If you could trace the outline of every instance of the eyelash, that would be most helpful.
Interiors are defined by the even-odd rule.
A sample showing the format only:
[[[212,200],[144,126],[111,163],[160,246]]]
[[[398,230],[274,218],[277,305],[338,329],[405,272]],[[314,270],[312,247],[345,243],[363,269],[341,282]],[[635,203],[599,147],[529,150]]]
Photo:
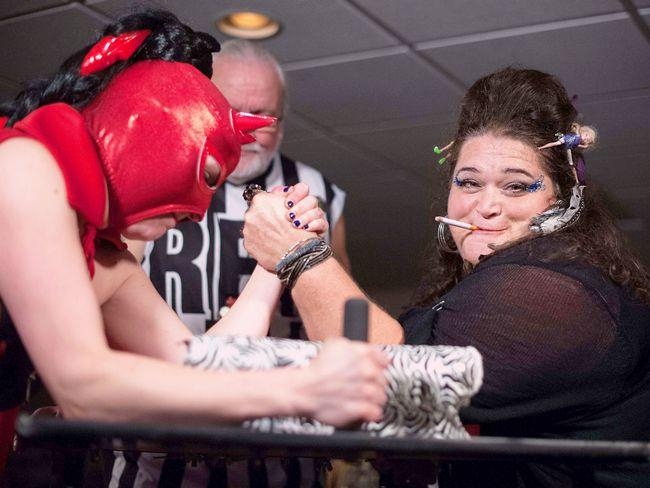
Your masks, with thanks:
[[[539,178],[530,184],[526,184],[521,182],[513,182],[508,184],[504,189],[505,193],[515,196],[523,195],[525,193],[533,193],[540,190],[544,190],[545,186],[543,183],[543,177],[541,174]],[[453,183],[458,187],[467,191],[472,192],[476,191],[480,186],[478,182],[469,178],[460,180],[457,176],[454,176]]]

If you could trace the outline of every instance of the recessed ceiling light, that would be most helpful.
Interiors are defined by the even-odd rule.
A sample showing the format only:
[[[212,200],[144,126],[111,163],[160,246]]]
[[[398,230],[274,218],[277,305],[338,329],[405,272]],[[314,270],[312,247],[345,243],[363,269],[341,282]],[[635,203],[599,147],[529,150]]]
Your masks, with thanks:
[[[222,18],[217,22],[217,26],[220,31],[229,36],[247,39],[263,39],[268,38],[278,33],[280,26],[278,22],[263,14],[249,11],[242,11],[240,12],[234,12]]]

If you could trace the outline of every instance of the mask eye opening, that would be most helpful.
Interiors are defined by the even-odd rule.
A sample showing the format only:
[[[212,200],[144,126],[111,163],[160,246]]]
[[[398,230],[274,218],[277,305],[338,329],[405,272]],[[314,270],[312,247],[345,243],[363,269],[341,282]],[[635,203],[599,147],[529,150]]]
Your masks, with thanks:
[[[197,176],[202,187],[206,188],[213,193],[225,180],[226,175],[223,166],[216,155],[219,154],[212,144],[206,139],[201,156]]]

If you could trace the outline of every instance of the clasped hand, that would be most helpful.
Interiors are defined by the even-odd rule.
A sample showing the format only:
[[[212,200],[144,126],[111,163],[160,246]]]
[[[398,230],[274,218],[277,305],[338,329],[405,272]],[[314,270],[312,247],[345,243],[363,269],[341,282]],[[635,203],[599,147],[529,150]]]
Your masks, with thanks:
[[[269,192],[259,192],[253,198],[250,207],[245,214],[243,231],[244,241],[244,246],[250,255],[262,266],[267,270],[273,272],[276,265],[289,248],[302,240],[325,235],[329,227],[327,221],[326,215],[320,207],[317,198],[309,194],[309,187],[303,183],[299,183],[291,187],[278,187]]]

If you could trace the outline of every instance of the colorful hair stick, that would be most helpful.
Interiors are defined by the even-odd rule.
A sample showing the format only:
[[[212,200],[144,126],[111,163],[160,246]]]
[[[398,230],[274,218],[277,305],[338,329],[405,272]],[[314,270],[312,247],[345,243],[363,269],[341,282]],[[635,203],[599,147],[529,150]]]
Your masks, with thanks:
[[[451,142],[442,148],[435,146],[433,150],[435,154],[440,155],[444,152],[449,150],[454,143],[453,139]],[[438,162],[441,165],[445,162],[449,153],[447,153],[447,154],[439,159]]]

